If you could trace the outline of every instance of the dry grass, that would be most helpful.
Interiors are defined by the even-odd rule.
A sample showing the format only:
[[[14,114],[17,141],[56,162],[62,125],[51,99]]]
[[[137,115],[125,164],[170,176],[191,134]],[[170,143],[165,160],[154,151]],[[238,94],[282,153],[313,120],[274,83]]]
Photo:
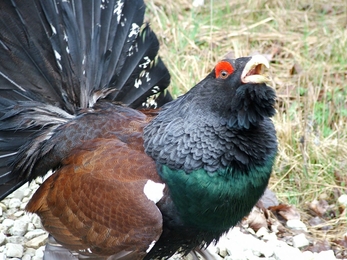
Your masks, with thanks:
[[[184,93],[200,80],[213,68],[214,64],[228,53],[236,57],[258,53],[266,55],[271,61],[270,75],[272,79],[272,86],[276,88],[278,95],[277,108],[278,112],[274,119],[278,134],[279,146],[278,158],[270,185],[282,202],[294,204],[304,212],[307,208],[307,204],[315,199],[324,199],[331,203],[335,203],[339,195],[346,192],[347,138],[347,1],[332,0],[304,1],[257,0],[249,1],[206,1],[203,7],[192,7],[193,0],[180,0],[168,2],[163,0],[147,0],[147,14],[151,23],[161,42],[161,55],[168,66],[172,75],[171,91],[176,95]],[[331,241],[347,231],[346,215],[342,214],[331,219],[329,224],[335,228],[324,232],[312,228],[311,232],[319,236],[327,236]]]

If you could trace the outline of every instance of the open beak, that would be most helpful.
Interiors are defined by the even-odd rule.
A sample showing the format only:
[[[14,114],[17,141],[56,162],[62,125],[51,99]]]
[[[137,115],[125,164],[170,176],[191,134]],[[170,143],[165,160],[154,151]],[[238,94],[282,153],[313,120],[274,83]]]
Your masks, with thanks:
[[[271,81],[264,74],[263,76],[264,71],[264,67],[269,68],[269,62],[264,56],[260,55],[256,55],[251,57],[251,58],[247,63],[241,75],[241,79],[242,83],[265,83]]]

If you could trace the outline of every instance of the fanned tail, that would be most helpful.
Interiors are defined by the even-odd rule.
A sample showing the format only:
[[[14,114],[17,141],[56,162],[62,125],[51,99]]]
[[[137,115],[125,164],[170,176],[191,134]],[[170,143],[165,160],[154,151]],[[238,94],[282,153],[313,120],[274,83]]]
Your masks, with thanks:
[[[143,23],[145,6],[142,0],[97,0],[93,1],[75,0],[66,1],[62,0],[2,0],[0,4],[0,200],[6,196],[21,185],[35,177],[29,165],[33,165],[40,153],[40,148],[50,137],[55,129],[73,119],[81,110],[92,109],[95,103],[102,99],[120,102],[133,108],[148,107],[158,107],[171,100],[170,93],[165,90],[170,80],[169,74],[161,59],[157,55],[159,45],[158,40],[147,24]],[[25,169],[20,167],[27,164]],[[14,165],[20,170],[15,170]]]

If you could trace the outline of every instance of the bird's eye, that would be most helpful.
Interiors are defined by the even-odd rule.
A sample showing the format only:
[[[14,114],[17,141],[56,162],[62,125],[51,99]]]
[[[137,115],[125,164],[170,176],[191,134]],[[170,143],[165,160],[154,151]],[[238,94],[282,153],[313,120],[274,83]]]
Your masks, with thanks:
[[[229,75],[230,74],[226,71],[221,71],[219,78],[224,79],[228,77]]]
[[[234,68],[230,62],[225,60],[220,62],[216,65],[215,70],[216,78],[225,79],[234,72]]]

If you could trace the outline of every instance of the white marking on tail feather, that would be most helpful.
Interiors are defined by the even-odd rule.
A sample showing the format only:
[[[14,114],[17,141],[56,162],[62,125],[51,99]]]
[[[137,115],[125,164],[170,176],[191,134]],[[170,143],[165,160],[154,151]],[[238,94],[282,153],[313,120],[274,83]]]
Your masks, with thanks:
[[[146,55],[143,59],[145,60],[145,62],[141,64],[139,64],[139,67],[144,69],[147,68],[151,61],[149,57],[147,56]]]
[[[56,29],[52,24],[50,24],[52,31],[53,34],[57,34]]]
[[[165,187],[165,184],[161,183],[157,183],[152,181],[153,180],[148,180],[144,186],[144,187],[143,191],[147,198],[155,203],[157,203],[163,196],[164,195],[163,191]]]
[[[142,83],[141,79],[135,79],[134,87],[137,88],[139,88],[142,84]]]
[[[132,29],[131,27],[130,32],[128,36],[129,38],[133,36],[137,36],[140,30],[139,24],[138,26],[136,23],[132,23]]]
[[[149,72],[145,72],[147,73],[145,74],[147,82],[148,82],[152,79],[149,77]]]
[[[159,86],[155,86],[152,88],[152,92],[156,94],[156,92],[157,94],[160,90]]]
[[[55,50],[54,51],[54,52],[58,66],[59,66],[60,70],[62,70],[62,66],[60,62],[61,58],[61,56],[59,52]]]
[[[119,25],[122,15],[123,15],[122,12],[124,5],[124,3],[120,0],[119,0],[114,7],[114,9],[113,13],[117,15],[117,21]]]

